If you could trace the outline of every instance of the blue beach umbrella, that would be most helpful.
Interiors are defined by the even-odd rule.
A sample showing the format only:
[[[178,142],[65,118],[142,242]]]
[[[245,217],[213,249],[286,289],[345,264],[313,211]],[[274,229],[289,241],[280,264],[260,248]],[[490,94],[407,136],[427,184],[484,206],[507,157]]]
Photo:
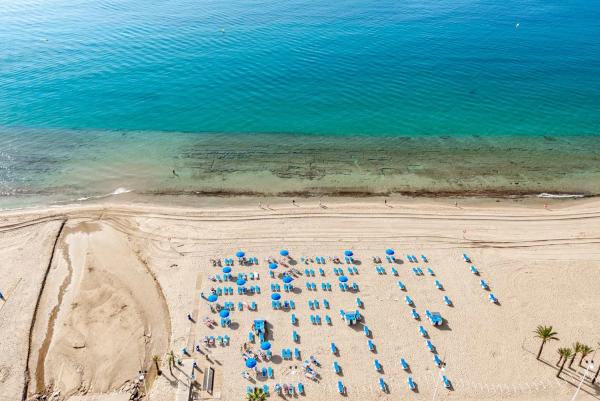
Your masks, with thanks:
[[[345,252],[344,250],[344,255],[349,257],[353,256],[353,252],[350,250],[346,250]]]
[[[219,314],[221,316],[219,317],[225,318],[229,317],[230,313],[227,309],[222,309]]]
[[[277,293],[273,293],[271,296],[271,299],[276,301],[281,299],[281,295]]]
[[[283,282],[287,284],[293,281],[292,277],[285,275],[282,279]]]
[[[227,274],[231,272],[232,271],[231,267],[227,266],[223,268],[222,271],[223,273]]]
[[[348,277],[344,276],[340,276],[339,279],[340,282],[344,283],[348,281]]]
[[[266,350],[265,351],[270,349],[271,348],[271,344],[269,342],[265,341],[266,342],[262,342],[260,347],[261,347],[262,350]]]
[[[289,256],[289,251],[284,249],[280,251],[280,255],[285,257]]]
[[[254,368],[256,366],[257,362],[255,359],[251,358],[250,358],[245,361],[246,368]]]
[[[277,269],[278,265],[276,263],[273,263],[269,264],[269,270],[270,268],[272,270]]]
[[[245,256],[245,252],[241,251],[237,251],[239,252],[236,252],[236,257],[241,258]]]
[[[393,249],[387,249],[386,252],[386,254],[390,256],[393,255],[395,254],[393,253],[395,253]]]
[[[218,296],[216,294],[212,294],[207,297],[208,302],[216,302],[218,300]]]
[[[246,280],[242,279],[244,278],[241,278],[241,277],[237,279],[236,283],[238,286],[242,286],[246,284]]]

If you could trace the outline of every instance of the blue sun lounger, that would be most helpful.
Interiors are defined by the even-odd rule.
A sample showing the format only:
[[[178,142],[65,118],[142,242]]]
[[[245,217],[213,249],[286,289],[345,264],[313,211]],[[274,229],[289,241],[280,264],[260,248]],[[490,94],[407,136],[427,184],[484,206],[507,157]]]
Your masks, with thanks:
[[[310,316],[310,320],[313,325],[317,323],[316,322],[314,315],[311,314]]]
[[[263,377],[265,377],[266,379],[267,375],[267,368],[265,367],[263,367],[261,371],[262,378]]]
[[[299,341],[299,337],[296,331],[294,330],[292,334],[292,338],[294,342],[298,342]]]
[[[274,371],[271,366],[270,368],[269,366],[268,371],[268,377],[271,379],[275,378],[274,377]]]
[[[480,286],[481,284],[482,289],[486,290],[490,288],[489,287],[485,280],[481,279],[480,282]]]
[[[289,303],[290,309],[295,309],[295,302],[292,300],[290,300]]]
[[[252,393],[253,389],[251,386],[247,386],[246,391],[246,392],[248,395]]]
[[[343,384],[342,381],[338,381],[337,386],[338,391],[340,394],[344,394],[345,389]]]
[[[463,254],[464,261],[468,263],[472,262],[471,261],[471,260],[468,256],[467,254]]]
[[[419,276],[419,272],[418,272],[417,268],[413,267],[412,270],[413,273],[417,276]]]
[[[444,375],[443,374],[442,379],[443,383],[445,388],[450,388],[451,386],[451,384],[448,378]]]
[[[375,352],[375,347],[373,341],[369,339],[367,342],[369,350],[373,352],[374,350]]]
[[[438,367],[440,366],[442,362],[440,358],[437,354],[434,354],[433,358],[434,364]]]
[[[406,286],[405,285],[402,281],[398,281],[398,285],[401,290],[404,291],[406,290]]]
[[[421,258],[424,263],[428,263],[428,260],[426,256],[425,255],[421,255]]]
[[[319,303],[317,299],[315,299],[314,298],[313,303],[315,309],[319,309]]]
[[[392,267],[391,269],[392,273],[394,276],[398,276],[399,273],[398,272],[396,268]]]
[[[332,288],[330,283],[327,283],[327,291],[332,291]]]
[[[408,364],[404,358],[401,358],[401,365],[403,370],[407,370],[409,369],[409,365]]]
[[[264,384],[262,388],[264,393],[268,396],[269,394],[269,389],[268,385]]]
[[[320,268],[319,267],[319,272],[320,276],[325,276],[325,272],[324,269]]]
[[[420,336],[427,337],[428,335],[428,334],[424,327],[422,325],[420,326],[419,327],[419,333],[422,335]]]
[[[479,273],[479,271],[474,267],[476,266],[471,265],[470,268],[471,273],[475,275],[478,275]]]
[[[330,316],[329,315],[325,315],[325,320],[328,325],[332,325],[332,321]]]
[[[294,357],[298,360],[302,359],[301,358],[301,355],[299,350],[298,348],[294,348]]]
[[[431,341],[430,340],[426,340],[426,345],[430,352],[435,352],[435,348]]]
[[[296,325],[297,323],[297,319],[295,314],[291,314],[291,321],[292,325]]]
[[[443,287],[440,281],[439,280],[435,280],[434,284],[436,287],[437,288],[441,290]]]
[[[353,282],[351,288],[352,286],[352,290],[356,292],[357,291],[359,290],[358,284],[355,282]]]
[[[304,394],[305,391],[304,386],[303,384],[299,382],[297,385],[299,395],[300,394]]]
[[[490,302],[494,303],[498,303],[498,299],[495,297],[493,293],[490,293],[488,298]]]
[[[366,326],[363,326],[363,332],[367,338],[368,337],[370,336],[370,331],[368,327],[368,326],[364,325]]]
[[[407,294],[405,297],[405,303],[410,306],[414,305],[413,301]]]
[[[412,377],[413,376],[409,376],[407,380],[407,383],[410,390],[415,390],[416,386],[416,385]]]
[[[378,360],[376,358],[374,361],[374,366],[377,371],[381,371],[382,370],[382,366]]]
[[[253,343],[254,343],[255,339],[254,333],[253,332],[249,332],[248,335],[248,340]]]
[[[349,265],[347,268],[347,271],[349,275],[353,275],[353,271],[351,267]]]
[[[330,347],[332,354],[337,354],[338,350],[335,344],[335,343],[332,342]]]
[[[381,390],[381,391],[386,392],[386,384],[383,378],[379,378],[379,386]]]
[[[315,321],[317,325],[321,325],[321,319],[320,315],[315,315]]]
[[[430,268],[427,268],[427,271],[430,276],[435,276],[435,275],[434,271]]]
[[[314,305],[312,300],[308,300],[308,305],[311,310],[314,310]]]
[[[327,299],[323,299],[323,304],[326,309],[329,309],[330,307],[329,301]]]
[[[336,374],[340,374],[341,370],[337,361],[334,361],[333,364],[333,369]]]
[[[362,308],[364,307],[362,300],[358,297],[356,299],[356,303],[357,307]]]
[[[420,317],[416,310],[416,309],[413,308],[411,312],[411,316],[416,320],[418,320]]]

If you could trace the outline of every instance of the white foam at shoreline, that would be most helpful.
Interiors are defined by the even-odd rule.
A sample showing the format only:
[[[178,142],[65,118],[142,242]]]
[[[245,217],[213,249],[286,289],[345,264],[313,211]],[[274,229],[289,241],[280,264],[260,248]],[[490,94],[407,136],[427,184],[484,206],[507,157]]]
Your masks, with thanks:
[[[557,194],[545,193],[541,193],[536,196],[539,198],[558,198],[556,199],[565,198],[582,198],[585,196],[581,194]]]

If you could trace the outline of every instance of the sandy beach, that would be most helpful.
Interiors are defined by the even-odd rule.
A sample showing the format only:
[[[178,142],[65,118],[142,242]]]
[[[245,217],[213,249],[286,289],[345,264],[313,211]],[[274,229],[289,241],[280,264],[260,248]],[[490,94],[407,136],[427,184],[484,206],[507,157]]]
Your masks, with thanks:
[[[276,384],[304,384],[304,394],[283,397],[319,401],[338,399],[431,400],[570,400],[585,370],[578,355],[570,368],[568,363],[558,379],[558,349],[579,341],[597,349],[600,338],[600,200],[588,199],[555,201],[519,200],[392,199],[385,205],[382,199],[327,199],[229,200],[217,198],[194,206],[171,207],[147,202],[110,202],[4,212],[0,215],[0,343],[0,400],[45,399],[77,401],[122,401],[142,392],[147,400],[176,401],[194,399],[242,400],[248,387],[268,385],[271,399],[282,398],[273,391]],[[246,368],[240,349],[245,345],[257,353],[261,342],[248,343],[248,334],[255,319],[267,319],[273,356],[270,361],[258,361],[257,368],[273,368],[274,378],[264,378]],[[233,257],[232,274],[259,273],[245,286],[260,286],[260,294],[238,295],[236,281],[226,283],[210,280],[223,270],[210,261]],[[230,327],[219,327],[219,317],[199,294],[208,295],[215,287],[234,287],[234,294],[220,296],[216,304],[234,303]],[[274,291],[295,302],[294,310],[272,310],[271,284],[283,285],[279,275],[292,269],[294,292]],[[535,358],[540,344],[533,332],[537,325],[552,325],[560,340],[547,343],[539,361]],[[600,361],[597,355],[595,367],[583,384],[577,400],[600,399],[600,383],[590,384]],[[360,297],[362,322],[350,327],[340,318],[339,310],[357,310],[356,297]],[[305,377],[301,366],[311,355],[319,361],[317,382]],[[340,291],[334,268],[340,268],[359,291]],[[228,336],[230,345],[204,346],[204,336]],[[440,312],[445,324],[434,328],[425,316],[425,310]],[[214,369],[213,392],[200,388],[206,371]],[[242,250],[259,265],[240,266],[234,253]],[[282,360],[281,349],[299,349],[301,359]],[[274,278],[269,278],[268,258],[279,261]],[[396,262],[387,262],[385,249],[394,249]],[[355,261],[344,263],[344,250],[351,250]],[[434,354],[446,364],[443,372],[434,362]],[[218,322],[212,329],[202,322],[207,317]],[[318,299],[320,308],[311,310],[307,302]],[[311,324],[310,315],[319,315],[323,323]],[[411,317],[412,306],[421,314],[421,321]],[[410,375],[417,387],[410,391],[406,381]],[[450,389],[443,386],[441,374],[450,379]],[[345,394],[338,394],[338,381],[344,382]],[[290,259],[278,255],[281,249],[289,250]],[[387,393],[379,389],[379,378],[386,383]],[[317,255],[325,258],[325,264],[312,262]],[[332,291],[322,290],[321,283],[331,283]],[[316,290],[307,290],[306,282],[316,283]],[[436,347],[433,353],[426,347],[427,339]],[[335,355],[329,350],[332,341],[339,350]],[[489,302],[489,293],[496,295],[498,303]],[[315,277],[307,277],[305,269],[316,271]],[[247,310],[252,301],[258,305],[256,311]],[[412,274],[416,266],[424,271],[423,275]],[[296,326],[290,322],[292,313],[299,319]],[[242,378],[243,371],[250,371],[250,381]],[[419,325],[427,331],[427,338],[419,334]],[[378,372],[373,365],[376,359],[383,366]],[[407,360],[409,369],[402,369],[401,358]],[[411,262],[406,256],[417,255],[418,263]],[[490,289],[481,289],[480,280],[485,280]],[[356,267],[358,273],[348,274],[347,267]],[[335,361],[341,369],[337,374],[332,367]],[[415,306],[406,305],[407,294]],[[172,350],[175,364],[169,364]],[[471,273],[471,264],[480,274]]]

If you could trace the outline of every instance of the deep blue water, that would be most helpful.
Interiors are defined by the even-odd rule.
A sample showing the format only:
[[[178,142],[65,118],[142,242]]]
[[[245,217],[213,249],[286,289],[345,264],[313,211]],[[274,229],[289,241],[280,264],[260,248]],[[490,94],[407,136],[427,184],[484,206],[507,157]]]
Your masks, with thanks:
[[[298,191],[336,193],[342,190],[379,193],[399,191],[416,192],[522,193],[550,191],[600,193],[600,63],[600,0],[529,0],[437,1],[419,0],[338,1],[310,0],[3,0],[0,5],[0,204],[15,206],[88,197],[124,188],[146,193],[235,191],[277,194]]]
[[[3,0],[0,11],[0,126],[55,128],[207,132],[258,132],[464,135],[511,134],[551,135],[600,133],[600,2],[585,0],[390,1],[207,0]]]

